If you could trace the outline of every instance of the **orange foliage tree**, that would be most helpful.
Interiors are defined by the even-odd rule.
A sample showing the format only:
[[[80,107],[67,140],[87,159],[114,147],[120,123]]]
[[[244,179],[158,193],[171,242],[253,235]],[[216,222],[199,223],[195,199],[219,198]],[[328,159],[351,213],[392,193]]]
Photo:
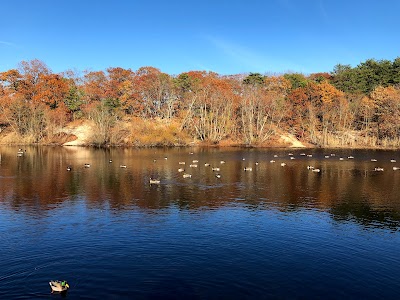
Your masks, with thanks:
[[[327,141],[328,133],[333,133],[338,130],[342,120],[340,114],[345,106],[342,104],[345,102],[344,93],[338,90],[332,85],[326,81],[322,81],[321,83],[317,84],[309,84],[310,95],[312,104],[315,108],[315,112],[320,122],[322,131],[322,140],[319,142],[323,145],[328,145]]]
[[[400,89],[392,86],[386,87],[379,86],[372,91],[370,95],[371,100],[374,102],[374,118],[377,124],[378,138],[385,139],[390,139],[399,138],[400,134],[400,126],[399,122],[400,110]]]
[[[5,112],[10,125],[14,128],[15,131],[23,135],[30,134],[34,142],[38,142],[52,131],[53,131],[52,120],[62,120],[65,113],[65,107],[63,104],[63,99],[66,93],[68,86],[60,76],[51,73],[48,67],[42,62],[38,60],[22,61],[19,66],[19,70],[11,70],[1,74],[1,78],[3,85],[9,92],[7,97],[10,104],[8,108]],[[58,109],[56,117],[49,117],[55,113],[48,114],[50,110],[55,110]]]
[[[240,113],[240,117],[239,122],[243,137],[246,144],[262,143],[268,140],[272,134],[274,134],[279,127],[282,120],[285,114],[286,101],[285,96],[291,86],[289,80],[282,77],[264,77],[256,73],[252,73],[243,80],[241,96]]]
[[[136,70],[133,82],[133,97],[135,106],[134,109],[135,114],[145,118],[152,118],[171,119],[174,113],[173,109],[177,100],[176,94],[174,95],[172,87],[173,82],[171,77],[167,74],[161,72],[160,70],[153,67],[143,67]]]
[[[196,72],[192,72],[181,74],[177,83],[181,91],[181,96],[183,100],[181,105],[183,116],[183,128],[187,128],[194,136],[203,141],[208,141],[213,143],[217,143],[229,136],[234,131],[235,127],[234,104],[237,97],[234,92],[233,86],[230,84],[229,79],[218,76],[216,73]]]
[[[289,110],[289,119],[298,136],[308,138],[312,143],[326,145],[327,141],[328,133],[332,134],[338,131],[341,125],[347,124],[347,112],[348,106],[343,92],[339,91],[326,80],[322,80],[320,83],[316,82],[308,82],[306,87],[297,88],[288,95],[289,100],[292,107]]]

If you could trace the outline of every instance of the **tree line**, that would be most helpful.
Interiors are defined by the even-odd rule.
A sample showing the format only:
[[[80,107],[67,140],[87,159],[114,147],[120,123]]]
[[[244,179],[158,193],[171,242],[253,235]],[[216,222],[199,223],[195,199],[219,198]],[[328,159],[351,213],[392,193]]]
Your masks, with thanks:
[[[175,140],[183,134],[189,139],[210,144],[219,144],[229,141],[237,144],[252,145],[269,145],[279,134],[288,132],[304,142],[320,146],[365,146],[400,147],[400,57],[392,61],[370,59],[353,68],[348,65],[337,65],[332,72],[306,75],[298,73],[268,76],[259,73],[241,74],[227,76],[205,71],[188,71],[175,76],[164,73],[153,67],[142,67],[135,71],[114,66],[104,71],[87,71],[80,74],[69,70],[58,74],[53,73],[41,60],[22,61],[17,68],[0,73],[0,131],[10,132],[32,143],[46,143],[61,132],[64,126],[73,120],[91,120],[96,128],[93,143],[100,145],[117,144],[134,144],[135,138],[130,130],[123,130],[122,123],[143,124],[148,127],[154,124],[163,124],[160,135],[169,136],[161,140],[160,144],[185,144],[188,140]],[[141,135],[150,135],[155,134],[142,129]]]

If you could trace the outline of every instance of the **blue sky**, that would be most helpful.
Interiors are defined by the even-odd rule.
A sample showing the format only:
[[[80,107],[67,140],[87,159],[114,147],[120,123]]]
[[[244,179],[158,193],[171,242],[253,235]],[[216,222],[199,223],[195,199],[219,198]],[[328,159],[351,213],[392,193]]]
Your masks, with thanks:
[[[0,71],[16,68],[21,60],[41,59],[55,72],[61,72],[69,69],[98,71],[111,67],[130,68],[134,71],[143,66],[153,66],[171,75],[193,70],[205,70],[225,74],[234,74],[252,72],[268,73],[297,72],[307,73],[331,71],[337,63],[355,65],[370,58],[393,60],[400,55],[400,0],[249,0],[245,1],[231,0],[163,1],[159,0],[141,1],[115,0],[109,1],[61,0],[13,0],[0,3]]]

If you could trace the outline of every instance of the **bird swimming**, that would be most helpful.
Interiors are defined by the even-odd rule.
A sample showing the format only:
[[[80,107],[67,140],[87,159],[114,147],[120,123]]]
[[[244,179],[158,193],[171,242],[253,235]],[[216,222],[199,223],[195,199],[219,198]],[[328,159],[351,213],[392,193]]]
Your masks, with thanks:
[[[150,178],[149,181],[150,184],[160,184],[161,181],[158,179],[156,179]]]
[[[63,281],[56,280],[54,281],[50,281],[49,284],[52,290],[52,294],[54,292],[60,292],[58,293],[66,292],[69,288],[70,287],[67,281],[63,280]]]

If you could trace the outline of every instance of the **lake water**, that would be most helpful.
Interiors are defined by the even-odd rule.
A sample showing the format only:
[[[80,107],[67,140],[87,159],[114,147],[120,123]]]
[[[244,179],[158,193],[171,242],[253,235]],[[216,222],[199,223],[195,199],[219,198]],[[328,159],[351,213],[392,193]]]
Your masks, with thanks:
[[[348,299],[398,299],[400,292],[400,170],[392,170],[400,165],[400,151],[345,150],[231,149],[94,149],[74,147],[27,147],[19,157],[17,147],[0,147],[0,299],[53,299],[61,297],[50,293],[49,280],[66,279],[71,287],[66,297],[70,299]],[[160,184],[149,184],[150,178],[160,179]],[[321,172],[314,172],[306,166],[318,167]],[[183,173],[191,174],[192,178],[183,178]],[[221,171],[212,171],[211,167],[219,167]],[[253,171],[243,171],[250,166]],[[374,171],[378,167],[385,171]]]

